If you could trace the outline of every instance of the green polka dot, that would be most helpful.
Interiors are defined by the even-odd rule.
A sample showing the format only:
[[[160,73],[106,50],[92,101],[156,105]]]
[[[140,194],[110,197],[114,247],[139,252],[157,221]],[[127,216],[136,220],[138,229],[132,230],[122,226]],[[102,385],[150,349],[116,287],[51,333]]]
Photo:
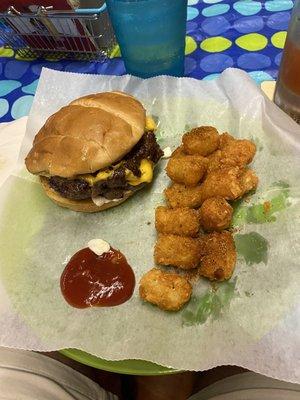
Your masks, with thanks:
[[[271,37],[271,41],[274,47],[282,49],[284,46],[286,40],[287,32],[285,31],[279,31],[281,32],[277,32]]]
[[[46,57],[45,56],[45,60],[49,61],[50,62],[54,62],[59,61],[63,59],[63,56],[61,55],[57,55],[53,54],[55,55],[50,55]]]
[[[37,59],[37,57],[28,57],[22,56],[18,54],[16,54],[15,57],[15,59],[25,61],[32,61]]]
[[[191,37],[190,36],[186,36],[185,51],[185,55],[187,55],[193,53],[197,48],[197,44],[195,40]]]
[[[215,37],[208,38],[204,40],[203,40],[200,46],[202,50],[213,53],[216,52],[221,52],[231,47],[232,43],[230,40],[221,36],[217,36]]]
[[[267,46],[268,40],[264,35],[256,33],[252,33],[244,35],[236,39],[236,43],[239,47],[248,51],[258,51],[263,49]]]
[[[110,54],[109,53],[109,58],[114,58],[121,57],[121,54],[119,45],[115,45]]]
[[[12,57],[14,56],[14,52],[13,50],[8,48],[0,47],[0,57]]]

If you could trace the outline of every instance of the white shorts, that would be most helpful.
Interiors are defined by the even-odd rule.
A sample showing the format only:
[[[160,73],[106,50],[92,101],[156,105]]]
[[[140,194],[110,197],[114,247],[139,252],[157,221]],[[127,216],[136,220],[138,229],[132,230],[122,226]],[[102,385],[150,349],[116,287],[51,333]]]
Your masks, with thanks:
[[[118,400],[117,396],[107,392],[90,379],[62,363],[41,354],[27,351],[3,348],[0,347],[0,399],[11,400]]]
[[[198,393],[189,398],[189,400],[300,400],[300,385],[288,383],[270,378],[251,372],[246,372],[223,379],[203,389]]]

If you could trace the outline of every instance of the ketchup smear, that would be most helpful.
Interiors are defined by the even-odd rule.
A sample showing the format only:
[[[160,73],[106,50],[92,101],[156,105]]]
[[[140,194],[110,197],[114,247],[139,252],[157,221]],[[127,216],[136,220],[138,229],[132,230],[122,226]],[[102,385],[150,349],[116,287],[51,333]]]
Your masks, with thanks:
[[[66,301],[72,306],[78,308],[84,308],[96,306],[103,307],[117,306],[129,300],[133,293],[135,285],[135,277],[133,272],[124,255],[119,251],[112,248],[107,252],[99,256],[88,248],[84,248],[73,255],[63,272],[61,276],[60,283],[62,293]]]

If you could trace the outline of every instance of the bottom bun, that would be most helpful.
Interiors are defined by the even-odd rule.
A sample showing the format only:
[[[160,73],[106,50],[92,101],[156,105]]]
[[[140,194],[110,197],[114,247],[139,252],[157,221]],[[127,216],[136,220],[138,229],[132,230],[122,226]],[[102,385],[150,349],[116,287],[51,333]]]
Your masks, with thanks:
[[[50,187],[47,178],[40,176],[40,180],[42,187],[49,198],[54,202],[60,206],[66,208],[79,212],[89,212],[89,213],[102,211],[113,207],[117,206],[125,201],[135,193],[132,191],[126,192],[123,198],[119,200],[110,201],[98,207],[91,199],[81,200],[74,200],[63,197]]]

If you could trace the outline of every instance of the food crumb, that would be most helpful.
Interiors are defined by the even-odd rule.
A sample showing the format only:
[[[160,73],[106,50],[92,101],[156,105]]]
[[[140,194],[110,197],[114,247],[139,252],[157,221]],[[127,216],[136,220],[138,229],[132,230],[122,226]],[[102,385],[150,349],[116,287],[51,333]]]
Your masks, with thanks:
[[[184,271],[184,275],[191,283],[195,283],[199,281],[200,278],[202,278],[199,273],[199,269],[197,268],[194,269],[186,271]]]
[[[271,206],[271,202],[269,201],[267,201],[263,203],[264,214],[266,214],[270,212]]]

